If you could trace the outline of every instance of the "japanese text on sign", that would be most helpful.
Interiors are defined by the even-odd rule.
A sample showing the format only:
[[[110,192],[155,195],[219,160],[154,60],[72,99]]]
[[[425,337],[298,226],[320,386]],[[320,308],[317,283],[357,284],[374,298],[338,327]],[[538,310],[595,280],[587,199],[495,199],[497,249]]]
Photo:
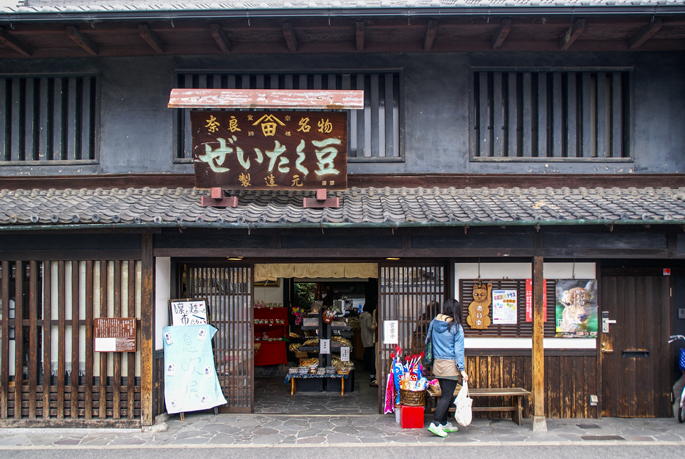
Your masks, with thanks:
[[[386,320],[383,324],[384,327],[383,332],[383,344],[399,344],[398,325],[398,321],[394,320]]]
[[[347,180],[347,114],[335,112],[224,112],[194,111],[191,115],[193,138],[193,159],[195,168],[196,188],[220,187],[226,189],[345,189]]]
[[[526,279],[526,294],[525,298],[526,302],[526,322],[533,322],[533,290],[532,279]],[[546,280],[543,283],[543,313],[544,321],[547,322],[547,289]]]
[[[94,348],[95,352],[136,352],[136,318],[99,318],[94,320]]]
[[[169,304],[171,324],[174,326],[207,324],[207,315],[206,300],[202,299],[194,300],[188,299],[182,300],[170,300],[170,306]]]

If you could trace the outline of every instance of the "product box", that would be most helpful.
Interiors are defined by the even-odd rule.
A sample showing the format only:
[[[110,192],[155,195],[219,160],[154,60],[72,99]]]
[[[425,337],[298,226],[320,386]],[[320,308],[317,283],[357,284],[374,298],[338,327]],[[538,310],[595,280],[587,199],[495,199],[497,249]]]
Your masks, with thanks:
[[[400,408],[400,422],[402,428],[424,428],[424,413],[425,407],[421,406],[422,407],[404,406],[402,405]]]

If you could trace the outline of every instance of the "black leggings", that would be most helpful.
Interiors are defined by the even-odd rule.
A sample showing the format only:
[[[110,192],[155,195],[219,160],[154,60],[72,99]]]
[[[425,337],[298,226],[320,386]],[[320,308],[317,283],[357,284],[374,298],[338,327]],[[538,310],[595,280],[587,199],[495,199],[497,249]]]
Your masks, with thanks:
[[[450,406],[453,402],[455,396],[453,395],[458,382],[458,380],[438,378],[441,390],[441,396],[438,402],[435,410],[433,424],[445,425],[448,419]]]

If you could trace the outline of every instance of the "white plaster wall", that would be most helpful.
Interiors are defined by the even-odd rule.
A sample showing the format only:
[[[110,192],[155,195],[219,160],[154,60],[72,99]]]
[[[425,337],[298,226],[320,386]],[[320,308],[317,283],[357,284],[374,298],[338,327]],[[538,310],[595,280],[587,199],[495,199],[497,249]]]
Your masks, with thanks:
[[[169,325],[168,304],[170,297],[171,288],[170,284],[171,274],[171,265],[169,257],[157,257],[155,260],[155,349],[160,351],[163,347],[162,329]]]
[[[279,278],[279,287],[254,287],[254,299],[255,303],[283,303],[283,278]]]

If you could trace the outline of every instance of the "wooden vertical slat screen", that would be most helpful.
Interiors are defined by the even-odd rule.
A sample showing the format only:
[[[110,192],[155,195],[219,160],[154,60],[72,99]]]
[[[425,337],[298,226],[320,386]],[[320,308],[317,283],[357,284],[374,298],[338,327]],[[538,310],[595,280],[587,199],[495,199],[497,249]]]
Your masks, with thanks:
[[[24,382],[24,360],[23,356],[24,328],[23,324],[24,314],[24,307],[23,285],[24,275],[24,263],[20,261],[15,264],[15,363],[14,400],[14,419],[21,419],[21,410],[22,390]]]
[[[382,73],[358,73],[340,72],[324,74],[314,73],[238,74],[178,73],[176,80],[178,88],[263,89],[317,89],[330,90],[349,89],[364,90],[365,106],[364,110],[353,110],[349,111],[348,142],[349,156],[364,158],[397,158],[401,156],[400,139],[401,111],[400,72],[395,71]],[[192,159],[192,152],[189,109],[176,109],[177,145],[176,159]]]
[[[62,77],[58,76],[0,77],[0,146],[2,150],[0,161],[16,161],[95,160],[95,118],[97,98],[96,76],[80,76]]]
[[[11,277],[11,273],[8,261],[2,261],[1,266],[1,289],[2,301],[1,305],[2,309],[1,330],[0,340],[1,338],[0,373],[0,419],[8,419],[9,385],[9,361],[10,357],[9,348],[9,294]]]
[[[398,328],[399,344],[402,348],[404,355],[417,354],[423,351],[425,347],[425,336],[429,322],[438,313],[445,298],[445,267],[441,264],[427,264],[416,266],[379,266],[379,277],[380,301],[377,314],[379,324],[387,320],[398,320]],[[383,345],[382,327],[380,330],[378,364],[380,381],[385,381],[391,364],[390,353],[394,351],[394,345]],[[379,397],[379,413],[382,408],[383,398]]]
[[[254,380],[253,369],[253,303],[252,294],[253,276],[251,267],[205,266],[187,265],[188,287],[187,295],[192,298],[207,298],[210,315],[210,323],[218,329],[214,342],[214,352],[217,371],[224,396],[228,403],[219,410],[227,412],[252,412],[254,404],[253,395]]]
[[[627,111],[629,92],[625,89],[630,73],[626,71],[535,71],[474,71],[472,85],[474,89],[472,119],[474,130],[473,155],[477,158],[499,157],[510,158],[624,158],[629,156]]]
[[[111,425],[132,426],[140,425],[140,383],[136,379],[136,352],[126,355],[126,386],[122,384],[121,367],[108,371],[107,352],[98,357],[93,347],[94,317],[137,317],[136,305],[140,294],[136,278],[138,260],[90,261],[73,260],[45,261],[4,261],[0,264],[0,282],[2,289],[1,343],[0,388],[0,426],[12,426],[11,421],[32,422],[36,425],[71,426],[96,417],[109,421],[123,420]],[[100,310],[96,314],[94,289],[100,286]],[[128,288],[127,310],[121,311],[122,292]],[[108,282],[108,265],[115,270],[114,282]],[[99,374],[95,374],[95,360],[99,360]],[[11,345],[15,348],[10,356]]]

